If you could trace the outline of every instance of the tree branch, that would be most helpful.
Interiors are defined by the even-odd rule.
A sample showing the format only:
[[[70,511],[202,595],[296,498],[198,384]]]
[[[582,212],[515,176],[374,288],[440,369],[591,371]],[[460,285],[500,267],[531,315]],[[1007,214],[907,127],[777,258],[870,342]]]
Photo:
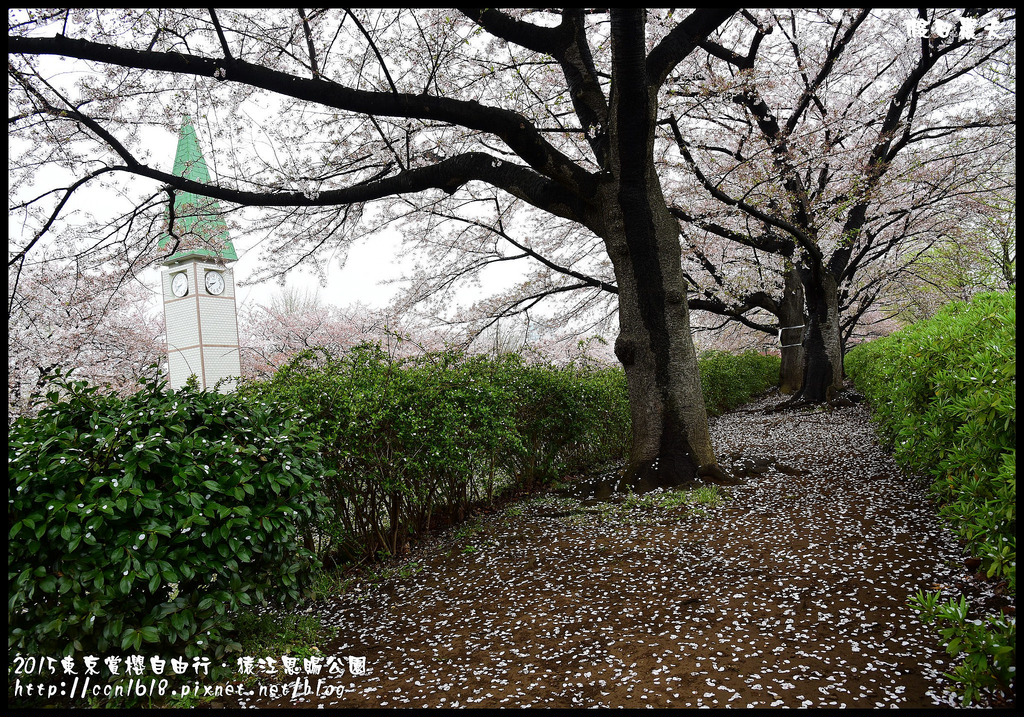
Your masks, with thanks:
[[[9,37],[9,52],[29,54],[53,54],[141,69],[211,77],[237,82],[283,95],[337,109],[365,114],[447,122],[500,137],[512,150],[536,171],[556,181],[582,197],[592,197],[596,190],[595,178],[547,142],[527,118],[516,112],[482,105],[478,102],[423,95],[374,92],[349,88],[321,78],[305,79],[238,59],[225,69],[221,60],[164,52],[140,51],[58,35],[46,38]]]
[[[307,44],[311,70],[313,79],[319,77],[318,65],[311,32],[309,25],[309,21],[303,8],[298,8],[298,12],[301,19]]]
[[[213,8],[208,8],[209,13],[227,62],[232,62],[233,60],[226,38]]]
[[[659,88],[674,68],[694,50],[706,38],[735,13],[734,9],[700,8],[693,11],[689,16],[670,31],[648,55],[646,64],[648,87]]]
[[[508,42],[521,46],[538,53],[556,56],[563,43],[563,31],[561,27],[548,28],[517,20],[494,8],[457,8],[465,15],[491,34]]]

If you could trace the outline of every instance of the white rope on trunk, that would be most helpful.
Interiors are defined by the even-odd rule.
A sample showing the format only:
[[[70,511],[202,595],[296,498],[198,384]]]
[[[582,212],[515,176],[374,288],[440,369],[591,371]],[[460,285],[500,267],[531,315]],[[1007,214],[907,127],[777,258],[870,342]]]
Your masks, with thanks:
[[[795,325],[797,326],[781,327],[778,330],[778,339],[780,343],[780,348],[786,348],[800,346],[802,345],[802,341],[801,343],[785,345],[786,344],[781,344],[782,338],[782,331],[787,330],[801,328],[805,328],[805,325]]]

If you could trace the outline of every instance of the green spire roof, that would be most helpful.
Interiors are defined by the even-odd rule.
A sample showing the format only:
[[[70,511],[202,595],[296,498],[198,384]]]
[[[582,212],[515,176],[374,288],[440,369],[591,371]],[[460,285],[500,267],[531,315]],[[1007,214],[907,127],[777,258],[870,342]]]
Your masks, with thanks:
[[[191,255],[217,257],[229,261],[237,261],[237,256],[228,237],[228,231],[217,200],[202,195],[174,190],[174,236],[167,234],[160,239],[158,246],[162,249],[174,246],[175,238],[180,239],[176,253],[164,260],[168,262]],[[173,171],[174,175],[190,179],[201,184],[210,184],[209,172],[189,116],[185,115],[180,132]]]

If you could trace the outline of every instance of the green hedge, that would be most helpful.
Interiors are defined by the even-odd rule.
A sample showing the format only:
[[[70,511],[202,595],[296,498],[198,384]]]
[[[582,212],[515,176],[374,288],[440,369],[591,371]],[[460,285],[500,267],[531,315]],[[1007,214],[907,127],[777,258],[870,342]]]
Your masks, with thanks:
[[[123,651],[218,656],[233,647],[231,614],[262,602],[297,603],[316,558],[299,540],[311,521],[320,522],[313,482],[322,474],[318,441],[283,407],[189,388],[165,392],[161,383],[145,381],[141,390],[128,398],[105,395],[81,382],[61,381],[62,399],[54,389],[37,417],[15,420],[9,434],[9,649],[28,655],[101,654]]]
[[[624,374],[619,368],[559,367],[548,365],[525,365],[516,356],[505,357],[507,369],[504,379],[510,389],[516,438],[510,450],[500,451],[500,464],[518,485],[528,490],[536,483],[545,483],[569,473],[580,473],[596,469],[627,456],[630,438],[630,414]]]
[[[883,339],[860,345],[846,356],[846,370],[871,404],[884,436],[892,443],[895,456],[903,465],[934,477],[933,489],[942,506],[941,512],[983,562],[983,569],[991,576],[1003,577],[1015,587],[1015,295],[991,293],[979,296],[968,305],[960,302],[948,305],[932,319],[912,325]]]
[[[705,403],[709,415],[719,415],[746,403],[756,395],[778,384],[781,357],[761,354],[755,351],[747,351],[737,355],[722,351],[709,351],[702,354],[698,363]]]
[[[508,355],[495,359],[449,351],[396,360],[376,345],[363,344],[338,357],[321,349],[306,351],[281,368],[270,381],[246,384],[241,391],[295,405],[311,416],[311,428],[324,439],[323,457],[337,472],[320,486],[335,508],[336,522],[322,527],[320,552],[348,559],[381,549],[394,552],[426,528],[439,513],[459,517],[473,501],[548,481],[568,470],[578,471],[623,457],[628,445],[629,415],[621,371],[572,365],[565,367],[527,365],[518,355]]]
[[[363,344],[338,357],[318,348],[298,355],[269,380],[242,386],[243,392],[292,404],[312,417],[311,428],[324,439],[324,458],[337,472],[320,486],[329,497],[337,519],[321,529],[320,553],[347,560],[379,550],[397,551],[442,513],[458,518],[473,501],[493,497],[496,491],[528,490],[567,474],[587,472],[625,458],[630,444],[630,413],[624,374],[620,368],[577,365],[528,364],[515,353],[495,358],[469,356],[453,351],[431,353],[417,358],[395,359],[373,344]],[[737,356],[715,351],[701,359],[700,370],[706,398],[712,414],[736,407],[777,381],[780,359],[751,352]]]
[[[977,296],[972,302],[949,304],[934,317],[854,349],[846,356],[845,369],[871,404],[882,433],[892,444],[895,456],[903,465],[933,478],[932,490],[941,505],[940,512],[974,555],[982,559],[981,569],[990,577],[1005,580],[1011,593],[1015,593],[1016,532],[1015,443],[1015,295],[991,293]],[[918,594],[912,602],[925,621],[938,623],[950,654],[965,654],[952,675],[967,703],[984,688],[1010,688],[1015,664],[1015,623],[1000,616],[987,616],[984,621],[967,619],[968,606],[963,600],[938,603],[938,595]]]

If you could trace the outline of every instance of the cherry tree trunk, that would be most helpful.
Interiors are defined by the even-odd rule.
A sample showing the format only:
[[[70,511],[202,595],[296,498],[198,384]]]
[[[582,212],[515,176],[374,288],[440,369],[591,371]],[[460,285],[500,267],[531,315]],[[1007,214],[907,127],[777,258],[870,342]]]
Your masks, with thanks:
[[[803,344],[804,354],[804,381],[798,398],[812,402],[822,402],[830,400],[836,392],[842,389],[843,376],[841,338],[839,322],[837,282],[829,271],[802,270],[801,275],[804,289],[807,318]]]
[[[695,480],[717,466],[711,443],[696,357],[690,332],[685,282],[680,271],[678,233],[665,210],[664,225],[658,229],[653,222],[646,222],[648,246],[639,248],[634,230],[628,236],[607,241],[612,247],[618,287],[620,332],[615,344],[615,352],[626,373],[632,421],[632,444],[626,470],[626,479],[658,485],[675,485]],[[637,212],[624,212],[626,224],[637,222]],[[622,256],[625,243],[631,246],[628,255]]]
[[[647,75],[643,10],[613,13],[611,22],[613,71],[609,112],[609,162],[593,203],[599,215],[594,228],[604,240],[614,268],[618,290],[620,331],[614,350],[625,370],[632,418],[632,445],[624,477],[628,480],[673,485],[695,480],[702,474],[720,475],[712,448],[694,348],[690,331],[685,281],[682,273],[678,223],[667,208],[653,157],[658,94]]]
[[[626,175],[626,180],[607,188],[605,241],[615,272],[618,289],[620,333],[615,343],[615,353],[625,370],[632,418],[632,445],[624,477],[633,482],[648,482],[657,485],[675,485],[692,481],[716,466],[690,328],[685,279],[682,274],[678,224],[667,209],[656,173],[649,171],[640,180]]]
[[[799,391],[803,385],[804,359],[804,351],[802,339],[806,322],[804,315],[804,294],[799,275],[794,266],[785,273],[783,298],[779,305],[778,321],[783,330],[780,332],[781,359],[779,385],[782,394],[793,394]]]

